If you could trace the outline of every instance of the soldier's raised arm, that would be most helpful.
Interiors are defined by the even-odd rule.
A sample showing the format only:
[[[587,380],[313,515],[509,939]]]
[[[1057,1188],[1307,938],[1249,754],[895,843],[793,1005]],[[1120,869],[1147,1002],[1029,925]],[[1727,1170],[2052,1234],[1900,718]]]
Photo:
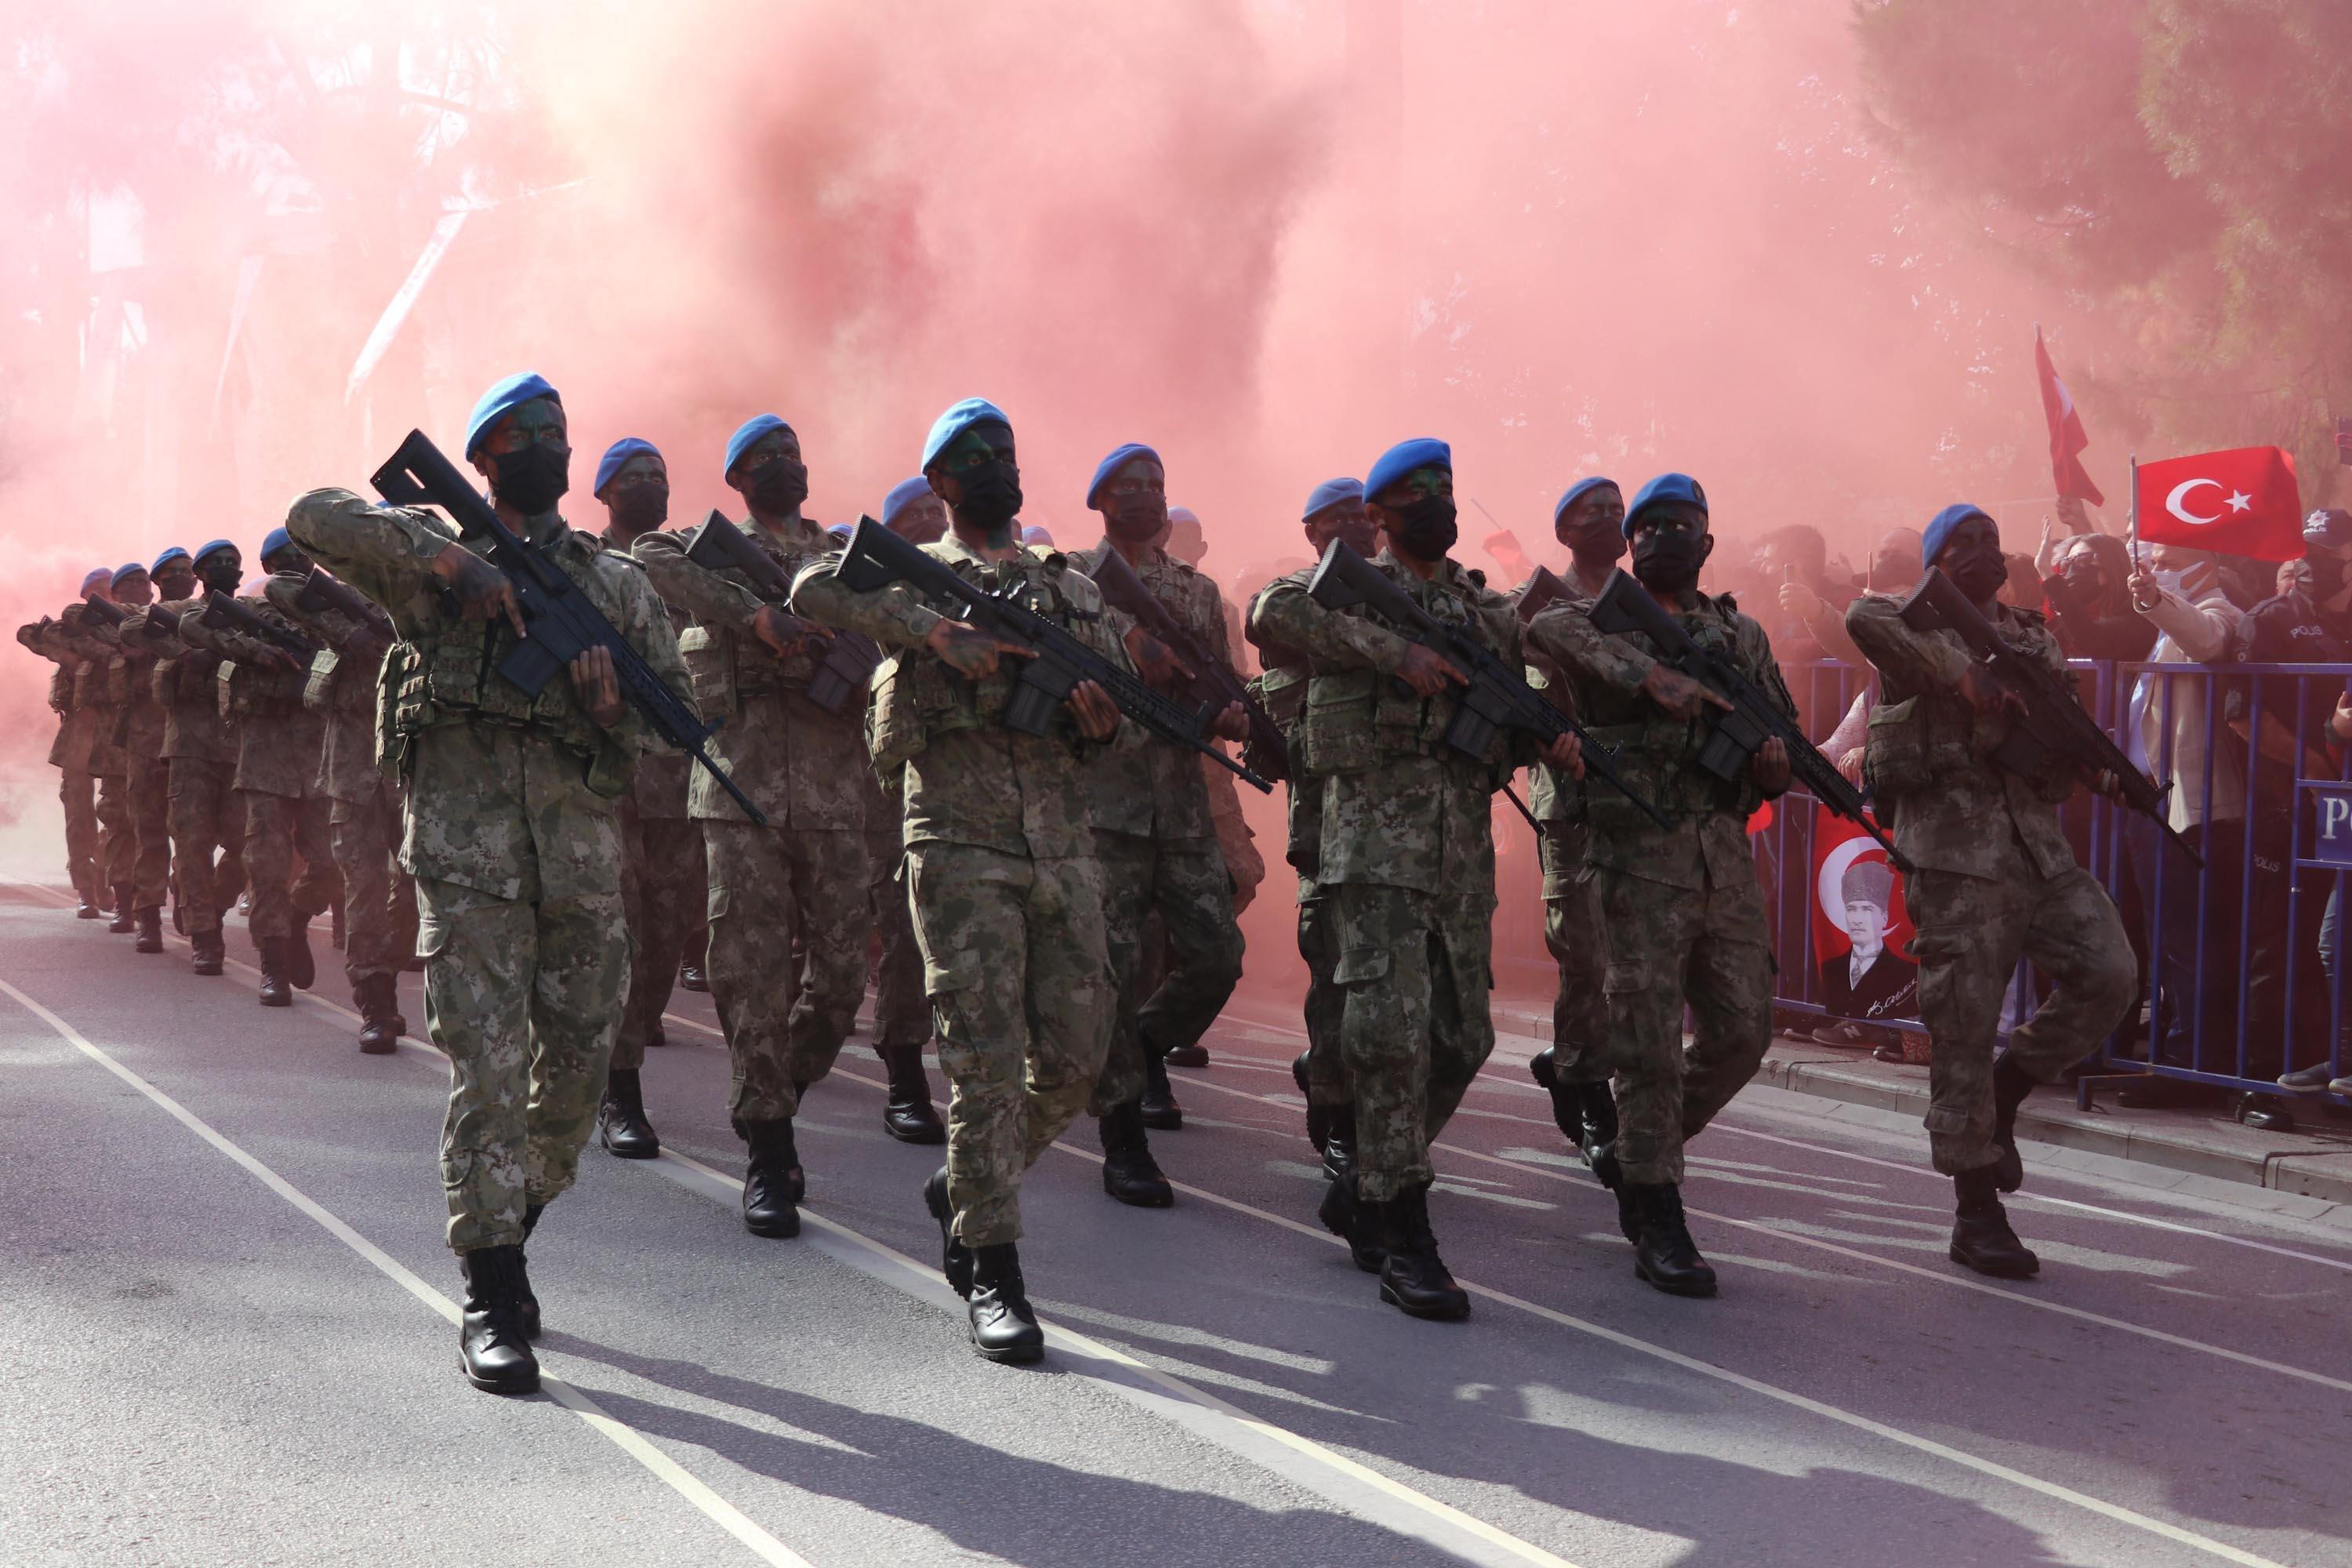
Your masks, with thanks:
[[[1418,644],[1363,616],[1343,615],[1327,609],[1314,600],[1304,581],[1284,578],[1268,584],[1252,606],[1248,626],[1251,639],[1262,645],[1271,641],[1297,650],[1319,668],[1368,668],[1382,673],[1397,673]]]
[[[903,584],[889,584],[872,591],[856,592],[838,582],[833,572],[839,557],[830,556],[806,564],[795,577],[789,602],[793,613],[836,628],[863,633],[887,647],[909,648],[927,646],[932,629],[949,618],[921,601],[920,596]]]
[[[751,623],[765,602],[750,588],[687,558],[693,541],[689,532],[653,531],[640,537],[631,545],[630,555],[642,568],[654,592],[667,604],[683,611],[701,624],[751,637]]]
[[[1659,660],[1623,639],[1600,632],[1583,611],[1569,605],[1556,605],[1537,614],[1523,632],[1525,648],[1577,679],[1588,681],[1628,698],[1641,691]]]
[[[457,542],[447,524],[423,511],[376,505],[346,489],[329,488],[310,491],[292,503],[285,525],[293,541],[341,581],[385,608],[404,633],[418,623],[443,581],[434,565],[444,552]]]
[[[1956,638],[1942,638],[1917,632],[1901,618],[1899,602],[1888,595],[1864,595],[1850,606],[1845,618],[1846,630],[1865,657],[1885,675],[1909,689],[1945,691],[1957,690],[1972,660]]]

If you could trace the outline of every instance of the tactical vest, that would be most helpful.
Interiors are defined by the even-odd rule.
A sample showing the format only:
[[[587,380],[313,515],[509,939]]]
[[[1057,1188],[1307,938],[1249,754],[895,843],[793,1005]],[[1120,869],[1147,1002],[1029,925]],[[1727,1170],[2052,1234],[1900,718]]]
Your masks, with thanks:
[[[1745,769],[1737,780],[1724,781],[1697,764],[1697,756],[1710,731],[1706,720],[1680,720],[1656,710],[1639,699],[1641,716],[1621,723],[1587,725],[1588,742],[1608,748],[1629,791],[1672,816],[1696,817],[1716,812],[1734,816],[1744,824],[1763,803],[1764,796]],[[1624,793],[1603,786],[1585,790],[1587,819],[1595,831],[1627,839],[1657,831],[1655,825]],[[1689,628],[1693,640],[1735,663],[1733,629],[1722,621],[1702,616]],[[1645,637],[1634,644],[1654,654]]]
[[[630,769],[605,742],[605,733],[578,708],[569,679],[551,679],[534,700],[497,672],[496,662],[512,644],[512,633],[504,622],[446,621],[431,631],[395,645],[387,655],[377,682],[376,762],[387,775],[406,784],[412,771],[415,740],[432,730],[451,724],[484,724],[535,731],[583,759],[590,789],[609,798],[625,792]]]
[[[1474,760],[1447,743],[1444,737],[1458,700],[1453,690],[1424,700],[1393,676],[1365,668],[1310,674],[1306,682],[1305,710],[1293,744],[1299,768],[1309,776],[1325,777],[1364,772],[1397,756],[1436,756],[1488,768],[1497,783],[1508,773],[1509,731],[1498,729],[1485,756]],[[1444,609],[1432,605],[1433,613],[1444,619]]]
[[[1870,715],[1863,780],[1883,818],[1891,826],[1905,797],[1935,784],[1948,784],[1956,775],[1996,769],[1990,755],[2007,733],[2008,717],[1997,714],[1980,721],[1958,694],[1920,693],[1873,706]],[[2038,799],[2055,805],[2071,797],[2077,782],[2075,765],[2053,752],[2035,775],[2024,781]]]
[[[224,659],[215,671],[218,712],[224,718],[283,716],[303,707],[305,676],[301,673],[263,669]]]

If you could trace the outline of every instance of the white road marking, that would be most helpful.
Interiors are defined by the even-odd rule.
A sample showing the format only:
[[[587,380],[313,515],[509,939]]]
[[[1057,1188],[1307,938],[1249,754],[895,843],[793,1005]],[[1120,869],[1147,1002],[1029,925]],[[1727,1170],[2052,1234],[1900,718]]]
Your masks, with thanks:
[[[0,979],[0,990],[48,1026],[60,1038],[125,1082],[312,1220],[396,1284],[454,1325],[461,1319],[458,1306],[261,1162],[171,1097],[91,1043],[64,1019],[12,984]],[[542,1370],[541,1389],[623,1450],[766,1563],[780,1568],[813,1568],[808,1561],[782,1544],[632,1428],[609,1415],[590,1396]]]

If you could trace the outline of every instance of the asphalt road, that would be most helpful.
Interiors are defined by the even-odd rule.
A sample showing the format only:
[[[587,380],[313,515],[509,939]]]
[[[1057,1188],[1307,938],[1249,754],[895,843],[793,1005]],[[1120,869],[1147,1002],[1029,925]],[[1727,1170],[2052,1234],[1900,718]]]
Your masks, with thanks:
[[[803,1110],[807,1228],[793,1242],[750,1237],[733,1212],[742,1152],[725,1126],[726,1061],[706,998],[681,994],[644,1081],[666,1158],[626,1163],[594,1150],[531,1244],[548,1388],[522,1401],[474,1393],[456,1368],[455,1291],[434,1160],[446,1068],[425,1044],[362,1058],[325,942],[320,991],[291,1010],[258,1009],[248,970],[205,981],[68,914],[54,889],[0,886],[0,1126],[12,1165],[0,1226],[7,1345],[0,1384],[0,1563],[1016,1563],[1052,1567],[1574,1563],[1581,1566],[2351,1563],[2352,1233],[2042,1160],[2012,1212],[2045,1271],[2020,1286],[1964,1275],[1943,1258],[1949,1200],[1916,1126],[1819,1115],[1796,1098],[1751,1089],[1695,1147],[1686,1201],[1724,1289],[1714,1301],[1665,1299],[1636,1281],[1608,1198],[1570,1156],[1508,1041],[1438,1151],[1437,1234],[1475,1305],[1462,1325],[1405,1320],[1313,1222],[1318,1178],[1286,1064],[1301,1044],[1279,998],[1238,1001],[1211,1040],[1212,1068],[1176,1075],[1189,1125],[1154,1145],[1182,1193],[1172,1211],[1129,1211],[1104,1197],[1087,1122],[1031,1174],[1023,1258],[1050,1339],[1041,1368],[991,1367],[971,1354],[917,1190],[939,1156],[882,1134],[880,1068],[858,1041]]]

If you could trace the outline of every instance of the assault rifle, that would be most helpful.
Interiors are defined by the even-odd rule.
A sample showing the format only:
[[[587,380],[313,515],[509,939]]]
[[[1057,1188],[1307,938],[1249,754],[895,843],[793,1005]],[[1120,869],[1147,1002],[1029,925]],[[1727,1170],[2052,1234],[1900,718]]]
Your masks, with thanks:
[[[1794,778],[1826,809],[1859,826],[1885,850],[1893,866],[1907,875],[1915,868],[1868,815],[1866,799],[1810,742],[1772,700],[1721,653],[1701,646],[1629,573],[1618,568],[1587,613],[1594,627],[1608,634],[1639,633],[1650,640],[1664,661],[1733,704],[1728,711],[1709,709],[1700,721],[1710,726],[1696,760],[1701,769],[1727,783],[1746,778],[1758,752],[1773,737],[1782,741]]]
[[[829,714],[839,715],[870,679],[884,656],[877,643],[859,633],[827,628],[801,617],[785,616],[796,635],[814,635],[824,638],[824,656],[803,689],[806,699]],[[686,553],[688,561],[712,572],[734,569],[749,578],[755,593],[771,605],[781,608],[788,603],[791,584],[780,567],[720,511],[713,508]]]
[[[1932,566],[1899,606],[1900,618],[1915,631],[1951,630],[1958,635],[1975,660],[2004,691],[2022,700],[2023,713],[2013,715],[2009,732],[1991,757],[1998,765],[2029,779],[2039,779],[2053,755],[2066,759],[2093,773],[2111,773],[2118,779],[2123,805],[2154,820],[2170,840],[2201,868],[2201,856],[2171,826],[2164,804],[2168,793],[2137,767],[2083,709],[2070,677],[2063,680],[2042,663],[2012,648],[1945,573]]]
[[[1469,677],[1468,684],[1460,689],[1443,740],[1453,748],[1472,757],[1486,758],[1499,730],[1522,730],[1547,744],[1564,733],[1579,737],[1586,773],[1609,784],[1664,828],[1674,826],[1654,805],[1632,791],[1614,764],[1614,752],[1592,740],[1584,728],[1530,686],[1465,628],[1441,623],[1344,541],[1333,540],[1308,584],[1309,595],[1328,611],[1361,605],[1397,632],[1438,654]]]
[[[380,655],[398,639],[393,623],[382,609],[313,563],[295,600],[297,606],[312,615],[333,613],[360,628],[338,651],[360,651]]]
[[[139,628],[140,637],[150,642],[158,642],[177,632],[179,616],[159,603],[143,606],[143,618]],[[79,618],[85,626],[100,626],[120,628],[128,621],[130,612],[113,602],[97,599],[83,602]]]
[[[583,591],[548,556],[508,528],[488,503],[421,431],[413,431],[371,480],[385,501],[397,505],[436,504],[457,522],[463,539],[481,543],[488,559],[511,583],[526,632],[498,662],[497,672],[530,698],[589,648],[602,647],[609,653],[623,697],[664,742],[696,758],[756,826],[767,826],[766,817],[709,755],[705,743],[717,726],[704,723],[691,707],[677,697]]]
[[[861,517],[845,552],[834,569],[835,578],[852,592],[869,592],[900,582],[993,637],[1034,650],[1035,657],[1022,659],[1001,721],[1014,731],[1035,736],[1048,734],[1057,710],[1080,681],[1096,682],[1123,713],[1167,741],[1196,750],[1265,793],[1271,793],[1271,781],[1244,763],[1228,757],[1197,732],[1192,712],[1158,692],[1124,667],[1095,651],[1058,625],[1018,602],[1010,590],[994,595],[982,591],[940,560],[869,518]]]
[[[1177,620],[1116,548],[1106,542],[1100,563],[1089,574],[1108,602],[1134,618],[1149,634],[1171,650],[1193,673],[1179,700],[1194,710],[1194,731],[1205,740],[1214,721],[1233,703],[1242,704],[1250,726],[1242,758],[1267,778],[1278,780],[1288,777],[1286,748],[1282,733],[1234,669]]]
[[[1517,600],[1515,607],[1517,617],[1523,625],[1532,622],[1537,615],[1556,605],[1573,602],[1574,595],[1570,587],[1549,568],[1538,565]]]
[[[231,595],[214,589],[208,595],[205,608],[199,624],[215,630],[241,634],[276,647],[306,665],[322,646],[306,634],[282,626]]]
[[[127,612],[113,601],[94,597],[84,601],[78,606],[76,618],[79,624],[89,629],[118,626],[127,618]]]

